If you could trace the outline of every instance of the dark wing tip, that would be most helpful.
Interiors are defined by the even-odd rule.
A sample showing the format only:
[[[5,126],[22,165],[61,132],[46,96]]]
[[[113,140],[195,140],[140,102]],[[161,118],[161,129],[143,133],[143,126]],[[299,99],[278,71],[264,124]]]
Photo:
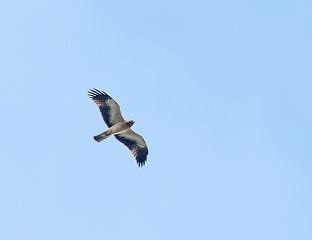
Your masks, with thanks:
[[[143,167],[145,165],[145,161],[140,162],[140,161],[137,160],[137,163],[139,167]]]
[[[148,150],[148,148],[146,147],[142,148],[138,151],[136,158],[137,162],[137,163],[139,167],[143,167],[145,164],[147,160]]]
[[[91,89],[88,92],[88,96],[94,100],[98,99],[102,97],[111,98],[108,94],[103,91],[101,91],[95,88]]]

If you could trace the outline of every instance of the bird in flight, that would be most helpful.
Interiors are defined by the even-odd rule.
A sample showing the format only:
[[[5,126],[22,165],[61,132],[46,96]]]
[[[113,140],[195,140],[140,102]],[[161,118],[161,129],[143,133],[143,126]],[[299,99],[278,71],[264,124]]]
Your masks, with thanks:
[[[148,149],[143,137],[136,133],[131,129],[132,125],[135,123],[133,120],[125,121],[121,114],[120,107],[114,99],[104,92],[98,90],[94,88],[89,90],[88,93],[91,99],[95,102],[99,109],[106,124],[109,128],[108,130],[98,135],[94,136],[95,141],[100,142],[110,136],[113,135],[121,142],[126,146],[127,146],[135,158],[139,166],[139,167],[143,167],[146,161],[148,153]]]

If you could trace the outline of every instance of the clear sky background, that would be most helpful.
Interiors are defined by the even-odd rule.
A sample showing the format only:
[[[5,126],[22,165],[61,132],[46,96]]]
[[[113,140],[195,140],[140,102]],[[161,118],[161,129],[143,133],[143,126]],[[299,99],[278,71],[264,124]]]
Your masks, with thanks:
[[[44,1],[12,1],[1,1],[0,8],[1,119],[0,154],[0,240],[39,240],[162,239],[265,240],[312,239],[312,150],[312,112],[312,69],[312,2],[307,0],[245,1],[216,0],[170,1],[165,0],[83,1],[66,0]],[[143,168],[139,168],[129,150],[113,137],[97,144],[92,137],[104,131],[106,127],[96,106],[86,94],[89,88],[104,90],[119,103],[125,119],[137,121],[132,129],[145,137],[150,152],[147,163]]]

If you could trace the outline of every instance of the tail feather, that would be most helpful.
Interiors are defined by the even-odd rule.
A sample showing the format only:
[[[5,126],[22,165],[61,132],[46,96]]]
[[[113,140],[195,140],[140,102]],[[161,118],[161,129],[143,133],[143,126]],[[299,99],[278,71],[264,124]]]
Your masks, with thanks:
[[[98,135],[94,136],[94,140],[98,142],[100,142],[105,139],[109,137],[111,135],[108,130]]]

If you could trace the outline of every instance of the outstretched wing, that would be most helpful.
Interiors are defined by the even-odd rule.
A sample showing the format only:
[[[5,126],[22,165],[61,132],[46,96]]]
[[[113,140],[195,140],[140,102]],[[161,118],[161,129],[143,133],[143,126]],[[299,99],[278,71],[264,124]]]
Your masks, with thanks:
[[[148,149],[143,137],[133,131],[133,130],[130,129],[126,131],[119,134],[116,134],[115,137],[121,142],[129,148],[133,155],[136,159],[139,166],[141,167],[145,164],[147,157],[148,153]]]
[[[89,90],[88,94],[96,104],[99,108],[103,118],[108,127],[110,127],[116,124],[117,123],[124,121],[120,111],[120,108],[117,102],[107,94],[94,88],[95,89]]]

